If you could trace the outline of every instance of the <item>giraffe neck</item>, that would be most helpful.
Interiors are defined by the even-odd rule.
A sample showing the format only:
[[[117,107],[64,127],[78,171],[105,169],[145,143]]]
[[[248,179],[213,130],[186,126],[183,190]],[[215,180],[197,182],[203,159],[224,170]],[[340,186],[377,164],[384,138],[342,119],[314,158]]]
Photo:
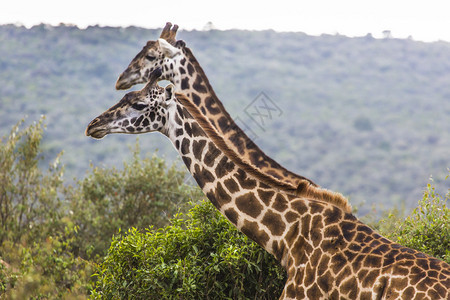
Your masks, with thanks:
[[[250,238],[262,246],[265,250],[274,255],[281,261],[286,249],[280,246],[287,229],[286,221],[281,213],[286,208],[290,200],[289,196],[278,192],[266,184],[250,176],[226,156],[211,140],[196,121],[179,102],[168,108],[168,123],[162,132],[170,139],[182,158],[186,166],[204,193],[217,209],[240,230]]]
[[[204,119],[200,125],[202,129],[209,128],[206,132],[219,149],[231,159],[238,156],[238,161],[234,160],[239,166],[273,188],[278,189],[286,193],[329,202],[340,207],[345,211],[351,211],[351,206],[343,195],[319,187],[308,179],[290,172],[285,169],[269,157],[252,141],[246,135],[234,122],[214,92],[203,70],[188,47],[182,47],[183,55],[176,55],[173,59],[165,61],[162,78],[173,82],[181,92],[187,96],[188,100],[182,102],[185,107],[191,107],[187,110],[196,120]],[[213,134],[219,138],[212,138]],[[227,124],[225,127],[220,124]],[[218,139],[222,141],[217,143]]]
[[[264,153],[244,132],[233,120],[216,95],[203,70],[189,48],[182,47],[183,55],[179,55],[172,60],[171,65],[163,68],[163,78],[172,81],[176,86],[178,90],[189,97],[211,124],[216,131],[228,142],[230,148],[245,161],[261,170],[261,172],[271,176],[285,183],[290,185],[290,189],[297,190],[308,185],[318,186],[310,180],[287,170]],[[301,189],[296,193],[302,194]]]

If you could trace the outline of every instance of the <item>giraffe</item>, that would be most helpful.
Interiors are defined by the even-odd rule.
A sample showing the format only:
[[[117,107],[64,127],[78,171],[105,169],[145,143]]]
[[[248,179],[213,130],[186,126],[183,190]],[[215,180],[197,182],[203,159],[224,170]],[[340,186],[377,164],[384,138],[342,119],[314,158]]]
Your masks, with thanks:
[[[119,77],[116,83],[116,89],[127,89],[135,84],[147,82],[150,73],[158,67],[162,68],[163,73],[161,79],[169,80],[176,86],[177,90],[186,95],[196,105],[218,133],[229,141],[228,145],[230,149],[240,155],[242,159],[255,166],[262,172],[290,185],[288,192],[293,188],[295,194],[301,195],[309,190],[308,186],[319,187],[311,180],[287,170],[263,152],[244,132],[233,120],[215,93],[205,73],[190,49],[186,47],[183,41],[176,42],[175,38],[178,27],[168,22],[163,29],[158,41],[149,41],[130,63],[128,67]]]
[[[98,139],[113,133],[124,133],[135,134],[158,131],[169,138],[182,158],[187,168],[210,201],[232,224],[274,256],[286,270],[288,277],[280,299],[450,299],[450,266],[444,262],[412,249],[401,246],[379,235],[352,215],[345,204],[290,194],[279,188],[265,184],[270,180],[283,184],[269,176],[265,177],[259,172],[249,173],[239,166],[252,167],[238,155],[226,156],[226,150],[222,152],[204,131],[215,131],[194,105],[188,106],[192,101],[182,94],[174,92],[175,86],[159,87],[157,83],[161,71],[157,69],[149,75],[149,81],[142,90],[128,93],[115,105],[93,120],[86,129],[86,135]],[[198,120],[206,125],[201,127]],[[213,137],[220,140],[219,134]]]

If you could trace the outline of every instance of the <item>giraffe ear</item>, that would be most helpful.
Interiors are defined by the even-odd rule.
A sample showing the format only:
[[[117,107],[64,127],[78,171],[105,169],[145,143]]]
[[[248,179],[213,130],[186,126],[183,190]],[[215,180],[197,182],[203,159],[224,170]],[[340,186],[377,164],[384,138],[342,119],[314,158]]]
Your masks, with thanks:
[[[174,95],[175,88],[173,84],[170,84],[165,87],[165,102],[167,103],[171,101],[173,99]]]
[[[165,40],[163,39],[158,39],[158,41],[162,51],[163,51],[164,56],[171,58],[179,54],[181,54],[181,50],[173,46]]]

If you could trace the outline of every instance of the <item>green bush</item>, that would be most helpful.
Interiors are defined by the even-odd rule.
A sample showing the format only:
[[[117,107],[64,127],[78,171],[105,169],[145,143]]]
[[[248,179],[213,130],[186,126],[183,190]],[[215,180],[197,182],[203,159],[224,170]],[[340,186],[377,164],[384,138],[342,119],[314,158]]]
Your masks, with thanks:
[[[171,225],[157,230],[150,229],[144,233],[134,229],[114,237],[107,256],[99,268],[97,285],[92,295],[94,299],[249,299],[275,299],[280,296],[285,282],[285,272],[272,256],[241,233],[208,202],[204,202],[193,207],[186,216],[178,215],[171,221]]]
[[[184,184],[185,172],[174,165],[167,167],[163,159],[154,156],[142,159],[139,155],[139,147],[134,148],[132,161],[124,164],[123,170],[99,168],[93,168],[83,180],[78,181],[72,186],[63,186],[63,168],[59,163],[59,154],[50,166],[48,172],[43,172],[38,165],[43,156],[41,149],[43,119],[25,128],[20,128],[23,121],[14,126],[9,135],[1,139],[0,150],[0,298],[17,299],[25,299],[86,298],[92,288],[95,277],[91,276],[96,262],[102,260],[110,245],[113,234],[132,227],[143,229],[152,224],[157,228],[169,224],[169,218],[185,208],[188,199],[200,199],[201,190]]]
[[[285,279],[285,273],[272,256],[241,234],[207,201],[200,205],[193,207],[186,216],[178,216],[171,221],[172,225],[156,230],[150,229],[145,233],[132,229],[114,238],[105,261],[99,267],[97,284],[91,296],[95,299],[126,298],[197,299],[276,299],[281,293]],[[377,227],[385,236],[403,245],[413,248],[449,262],[450,240],[450,211],[445,204],[449,197],[448,193],[444,199],[436,193],[433,185],[429,184],[419,205],[407,218],[401,218],[394,214],[381,221]]]
[[[383,235],[403,245],[420,251],[450,263],[450,208],[446,206],[450,198],[450,191],[443,197],[437,193],[434,185],[430,182],[423,194],[423,198],[419,201],[419,206],[413,210],[411,214],[405,218],[399,218],[395,213],[391,213],[387,218],[381,221],[379,229]]]
[[[186,211],[186,205],[189,199],[196,201],[203,196],[200,190],[184,183],[186,172],[175,165],[168,167],[163,159],[155,155],[141,159],[139,146],[137,142],[130,163],[125,162],[123,169],[93,167],[83,180],[78,181],[75,186],[66,189],[66,199],[70,208],[71,217],[78,229],[75,249],[76,254],[86,259],[103,257],[106,253],[111,242],[111,237],[121,229],[126,230],[133,227],[143,229],[151,225],[157,228],[167,225],[170,218],[180,211]]]
[[[33,242],[31,245],[13,244],[8,242],[4,242],[1,247],[2,251],[8,251],[8,255],[5,257],[11,264],[1,270],[1,279],[0,296],[3,292],[7,299],[85,299],[92,288],[93,282],[92,276],[94,268],[94,263],[75,256],[71,250],[71,242],[76,233],[74,228],[66,227],[65,230],[53,236],[48,236],[45,240]]]

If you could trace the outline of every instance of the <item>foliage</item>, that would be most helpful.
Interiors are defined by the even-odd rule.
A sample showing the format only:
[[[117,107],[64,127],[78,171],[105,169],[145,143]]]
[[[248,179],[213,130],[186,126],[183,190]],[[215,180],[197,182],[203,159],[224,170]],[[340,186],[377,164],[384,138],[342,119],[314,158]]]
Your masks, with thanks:
[[[43,118],[23,130],[18,130],[23,120],[15,125],[8,136],[1,139],[0,154],[0,243],[6,240],[19,241],[30,236],[44,236],[52,232],[57,225],[61,203],[57,193],[61,190],[63,169],[59,164],[59,155],[51,165],[46,175],[39,169],[40,151],[40,146],[43,130],[42,126]]]
[[[126,233],[115,236],[108,253],[98,272],[99,279],[92,295],[94,299],[112,298],[145,299],[276,299],[281,293],[286,278],[285,272],[271,255],[241,233],[208,202],[204,202],[190,209],[185,220],[180,214],[171,220],[171,225],[157,230],[152,229],[144,233],[131,229]]]
[[[65,296],[85,295],[88,290],[92,264],[74,256],[71,250],[71,245],[76,234],[76,228],[65,215],[61,195],[63,191],[63,169],[59,164],[59,155],[51,165],[47,173],[43,173],[38,163],[41,158],[41,142],[43,130],[43,117],[39,121],[23,129],[19,129],[23,121],[15,125],[8,137],[2,138],[0,146],[0,174],[1,178],[0,193],[1,222],[0,227],[0,255],[1,259],[0,292],[5,294],[9,299],[25,299],[58,298]]]
[[[103,258],[110,244],[111,236],[122,228],[125,230],[133,226],[143,228],[153,224],[157,227],[167,224],[169,217],[185,207],[185,203],[190,197],[194,202],[199,198],[200,190],[183,183],[185,172],[173,165],[168,167],[164,160],[156,156],[140,159],[138,144],[132,152],[133,158],[130,163],[124,163],[123,170],[93,167],[83,180],[77,181],[74,186],[63,186],[63,167],[59,165],[59,155],[51,165],[47,173],[43,173],[38,161],[42,158],[41,146],[43,127],[43,117],[41,120],[23,129],[19,128],[23,121],[14,126],[8,137],[2,138],[0,146],[0,173],[2,185],[0,185],[0,296],[10,299],[71,299],[86,298],[96,277],[91,277],[95,264]]]
[[[163,159],[155,155],[141,159],[139,146],[137,142],[130,163],[125,162],[123,169],[92,167],[91,172],[73,186],[66,189],[66,196],[69,201],[70,210],[73,214],[72,218],[78,229],[77,240],[77,253],[85,258],[92,258],[96,256],[104,257],[111,242],[111,236],[119,232],[121,228],[125,230],[132,227],[142,229],[152,225],[157,228],[168,224],[170,218],[180,210],[184,210],[188,199],[197,200],[202,196],[200,189],[192,187],[184,183],[186,172],[173,165],[168,167]]]
[[[10,242],[4,242],[1,246],[2,258],[10,262],[7,266],[3,266],[0,276],[0,296],[3,292],[7,299],[84,299],[92,288],[92,276],[94,268],[94,263],[75,256],[72,250],[72,245],[76,232],[76,228],[67,227],[62,231],[43,240],[35,240],[30,245],[14,244]]]
[[[43,119],[22,129],[23,121],[15,125],[8,136],[1,139],[0,148],[1,201],[0,280],[0,299],[85,299],[90,292],[95,299],[109,298],[220,299],[272,299],[279,297],[286,275],[271,255],[236,230],[211,204],[204,202],[195,206],[187,213],[183,213],[187,208],[184,204],[190,197],[195,202],[201,197],[199,191],[183,183],[184,173],[174,165],[168,167],[162,159],[154,156],[141,159],[138,145],[131,151],[133,159],[124,165],[123,170],[92,167],[83,180],[76,181],[72,186],[63,186],[63,168],[59,163],[59,154],[46,173],[38,163],[42,158],[41,144],[43,132]],[[417,209],[405,219],[393,214],[377,226],[383,234],[403,244],[449,261],[449,210],[446,204],[450,196],[441,197],[430,183]]]
[[[419,202],[419,206],[413,210],[411,214],[405,218],[399,218],[397,214],[391,213],[387,218],[380,221],[380,226],[379,230],[387,237],[405,246],[415,249],[446,261],[450,264],[450,208],[446,205],[450,199],[450,189],[444,198],[437,193],[434,185],[430,182],[423,194],[423,198]]]

